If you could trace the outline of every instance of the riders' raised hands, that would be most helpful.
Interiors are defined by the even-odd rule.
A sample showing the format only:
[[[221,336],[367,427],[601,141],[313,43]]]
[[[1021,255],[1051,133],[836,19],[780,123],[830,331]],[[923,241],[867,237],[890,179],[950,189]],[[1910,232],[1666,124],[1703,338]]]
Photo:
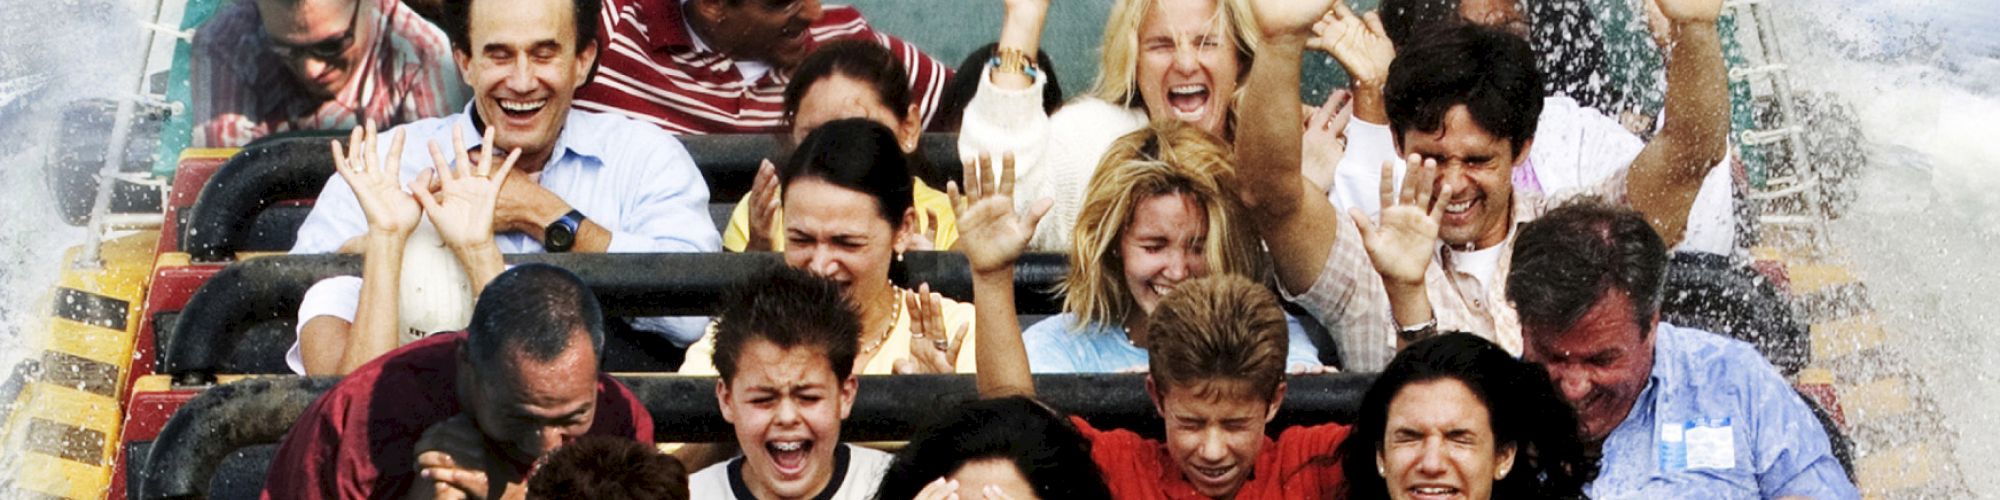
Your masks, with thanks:
[[[963,178],[968,185],[962,194],[956,182],[946,185],[958,218],[959,241],[954,246],[965,254],[974,273],[1000,271],[1012,265],[1027,248],[1036,226],[1053,204],[1052,200],[1038,200],[1024,213],[1017,213],[1012,198],[1015,184],[1013,154],[1002,155],[1000,171],[996,174],[990,153],[981,153],[976,160],[963,163]]]
[[[970,323],[962,324],[953,332],[948,332],[945,323],[942,295],[931,291],[926,283],[913,291],[903,292],[904,311],[908,314],[912,336],[909,348],[909,357],[895,363],[895,372],[901,374],[953,373],[971,327]]]
[[[1259,28],[1267,38],[1286,36],[1297,36],[1307,33],[1309,29],[1336,5],[1339,0],[1253,0],[1252,7]]]
[[[1377,11],[1358,16],[1344,2],[1335,2],[1332,10],[1325,13],[1311,28],[1314,36],[1306,42],[1308,48],[1325,52],[1335,57],[1358,86],[1365,85],[1379,86],[1385,81],[1389,67],[1395,56],[1395,48],[1388,37]]]
[[[1379,222],[1373,220],[1358,208],[1350,208],[1349,213],[1358,228],[1364,245],[1377,272],[1382,275],[1385,285],[1423,288],[1426,273],[1436,249],[1441,220],[1452,193],[1451,185],[1436,189],[1438,168],[1435,161],[1412,155],[1407,160],[1411,167],[1400,189],[1394,183],[1393,162],[1383,162]]]
[[[347,147],[338,141],[331,141],[331,148],[337,171],[353,191],[367,221],[370,231],[397,238],[405,238],[415,229],[422,214],[421,208],[410,193],[404,191],[399,181],[401,156],[404,143],[404,133],[399,129],[393,135],[386,155],[378,158],[376,154],[380,143],[375,125],[372,121],[361,127],[356,127],[351,133]]]
[[[434,168],[418,179],[412,189],[446,244],[456,250],[474,249],[492,246],[495,207],[502,188],[520,155],[519,149],[509,152],[502,162],[495,164],[492,145],[480,148],[477,163],[473,162],[465,147],[461,129],[454,126],[453,137],[454,161],[447,159],[434,142],[430,147]],[[494,128],[488,127],[483,144],[493,145]],[[428,186],[436,186],[434,194]]]

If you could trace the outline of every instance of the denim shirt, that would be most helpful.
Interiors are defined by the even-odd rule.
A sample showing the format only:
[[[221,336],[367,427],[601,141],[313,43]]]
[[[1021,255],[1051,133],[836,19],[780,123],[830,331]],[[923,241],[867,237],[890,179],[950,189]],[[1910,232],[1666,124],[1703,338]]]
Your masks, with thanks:
[[[1750,345],[1707,332],[1660,323],[1656,330],[1655,361],[1649,380],[1624,421],[1604,440],[1600,476],[1586,488],[1589,496],[1597,499],[1678,498],[1748,499],[1802,496],[1819,499],[1857,499],[1858,491],[1832,453],[1830,442],[1821,424],[1787,381]]]

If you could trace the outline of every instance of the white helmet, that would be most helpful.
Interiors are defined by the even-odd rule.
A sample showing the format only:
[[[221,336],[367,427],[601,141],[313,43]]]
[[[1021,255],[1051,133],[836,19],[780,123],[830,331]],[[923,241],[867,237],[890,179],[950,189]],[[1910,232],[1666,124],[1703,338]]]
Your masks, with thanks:
[[[398,326],[399,344],[408,344],[432,333],[462,330],[469,325],[475,297],[469,278],[458,259],[446,246],[436,228],[427,218],[420,218],[420,223],[407,240],[403,255],[398,296],[400,317]]]

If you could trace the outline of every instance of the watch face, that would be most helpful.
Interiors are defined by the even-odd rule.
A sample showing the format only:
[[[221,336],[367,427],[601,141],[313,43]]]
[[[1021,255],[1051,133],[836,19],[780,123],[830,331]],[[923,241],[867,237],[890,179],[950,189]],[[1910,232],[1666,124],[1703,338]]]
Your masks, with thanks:
[[[546,249],[552,251],[567,251],[573,246],[575,233],[572,227],[559,221],[559,222],[550,226],[546,232],[544,241]]]

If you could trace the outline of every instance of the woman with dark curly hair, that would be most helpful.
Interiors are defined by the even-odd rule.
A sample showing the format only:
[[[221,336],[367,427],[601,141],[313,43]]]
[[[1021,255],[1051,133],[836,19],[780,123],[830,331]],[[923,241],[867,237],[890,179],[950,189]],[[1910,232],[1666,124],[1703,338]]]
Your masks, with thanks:
[[[1452,333],[1417,342],[1400,351],[1365,394],[1357,421],[1341,449],[1350,500],[1415,498],[1420,495],[1453,495],[1461,498],[1550,499],[1584,498],[1583,486],[1595,478],[1598,469],[1595,459],[1587,456],[1574,410],[1563,400],[1540,367],[1517,360],[1494,343],[1471,334]]]
[[[1067,419],[1025,395],[965,402],[914,435],[884,475],[876,500],[906,500],[916,498],[945,498],[954,491],[960,499],[1007,498],[1014,500],[1049,499],[1110,499],[1110,492],[1091,455],[1089,442]]]

